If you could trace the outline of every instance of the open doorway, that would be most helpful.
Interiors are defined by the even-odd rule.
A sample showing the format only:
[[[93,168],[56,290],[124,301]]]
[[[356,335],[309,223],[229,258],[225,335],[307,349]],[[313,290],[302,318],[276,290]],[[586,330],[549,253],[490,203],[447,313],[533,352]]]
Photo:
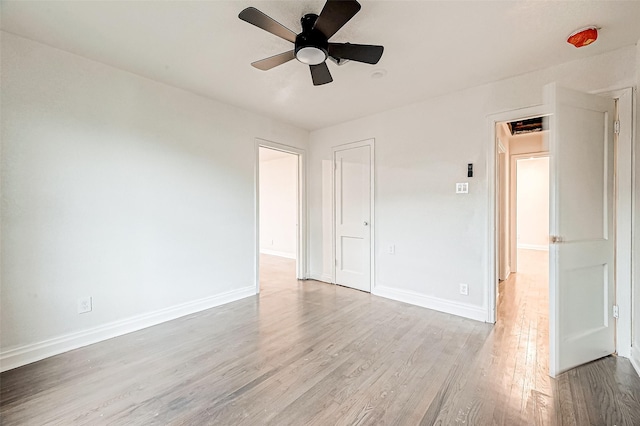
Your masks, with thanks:
[[[497,214],[498,222],[497,245],[498,263],[497,267],[499,282],[496,289],[498,295],[496,321],[503,326],[509,336],[526,336],[526,354],[534,360],[537,365],[548,373],[549,345],[549,254],[548,250],[549,222],[549,158],[546,126],[542,116],[496,123]]]
[[[268,282],[298,282],[307,278],[308,257],[307,252],[307,221],[305,184],[306,170],[306,154],[304,149],[256,138],[255,151],[255,218],[256,253],[255,260],[256,292],[260,294],[262,284]]]
[[[616,352],[629,354],[630,318],[618,314],[624,310],[618,304],[622,303],[630,310],[629,297],[630,283],[627,271],[631,254],[629,247],[629,207],[627,191],[620,191],[621,186],[630,189],[631,128],[632,120],[631,93],[628,89],[599,95],[583,93],[563,88],[551,83],[544,87],[544,104],[497,114],[490,117],[489,167],[492,177],[490,184],[490,205],[489,276],[487,321],[501,325],[495,329],[509,338],[518,337],[513,343],[517,354],[525,354],[524,365],[538,365],[552,377],[570,369]],[[512,182],[504,178],[516,169],[510,167],[511,159],[504,142],[503,124],[519,118],[532,118],[546,115],[549,123],[548,147],[550,161],[549,234],[549,308],[542,322],[548,324],[548,360],[541,356],[539,342],[543,344],[546,339],[539,339],[539,323],[514,308],[512,317],[519,326],[514,330],[510,321],[505,321],[498,307],[506,297],[503,293],[496,297],[513,275],[522,278],[522,270],[517,254],[517,244],[512,242],[513,228],[508,211]],[[625,227],[624,238],[620,238],[619,227]],[[517,305],[511,300],[507,300],[512,307]],[[527,299],[525,309],[532,304]]]
[[[547,131],[543,126],[543,116],[506,122],[496,123],[497,204],[498,228],[497,250],[498,258],[498,277],[500,281],[506,281],[510,275],[519,271],[519,250],[548,251],[549,215],[549,160]]]
[[[284,151],[264,146],[258,146],[258,158],[259,240],[259,281],[261,286],[273,282],[289,282],[295,280],[298,260],[299,228],[298,218],[299,212],[299,161],[298,154]]]
[[[260,175],[260,252],[264,254],[296,260],[297,242],[297,204],[298,162],[297,155],[264,147],[259,147]]]

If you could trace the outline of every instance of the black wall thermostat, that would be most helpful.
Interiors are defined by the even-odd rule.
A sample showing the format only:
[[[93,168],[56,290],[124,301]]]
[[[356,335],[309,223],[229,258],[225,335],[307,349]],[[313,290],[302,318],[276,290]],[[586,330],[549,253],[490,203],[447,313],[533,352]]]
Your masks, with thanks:
[[[467,176],[468,177],[473,177],[473,165],[472,163],[468,163]]]

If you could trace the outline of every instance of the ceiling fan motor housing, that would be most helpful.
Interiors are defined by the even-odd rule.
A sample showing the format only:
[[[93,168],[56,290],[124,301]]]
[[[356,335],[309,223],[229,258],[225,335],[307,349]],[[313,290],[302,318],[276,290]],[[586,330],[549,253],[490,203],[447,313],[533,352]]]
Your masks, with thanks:
[[[328,41],[326,36],[321,32],[314,28],[315,23],[318,18],[317,14],[308,14],[301,17],[302,32],[296,36],[295,43],[295,57],[301,62],[311,65],[317,65],[325,61],[328,56]]]

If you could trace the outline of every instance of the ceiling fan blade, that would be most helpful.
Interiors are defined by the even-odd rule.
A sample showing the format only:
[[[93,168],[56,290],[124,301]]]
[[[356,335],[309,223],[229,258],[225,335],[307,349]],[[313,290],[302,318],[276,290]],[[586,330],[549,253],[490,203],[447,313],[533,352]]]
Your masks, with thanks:
[[[333,80],[327,65],[324,61],[323,63],[316,65],[310,65],[311,74],[314,86],[326,84],[332,82]]]
[[[257,9],[253,7],[249,7],[241,11],[238,17],[241,19],[264,30],[291,42],[295,43],[296,34],[290,30]]]
[[[295,53],[292,49],[292,51],[285,52],[268,58],[251,63],[251,65],[258,69],[265,71],[269,70],[279,65],[281,65],[295,58]]]
[[[320,31],[325,35],[328,40],[331,37],[355,15],[360,10],[361,6],[356,0],[327,0],[327,1],[315,23],[314,28]]]
[[[383,53],[384,47],[376,45],[364,45],[345,43],[329,43],[328,50],[329,55],[335,58],[343,59],[347,59],[370,64],[376,64],[380,59]]]

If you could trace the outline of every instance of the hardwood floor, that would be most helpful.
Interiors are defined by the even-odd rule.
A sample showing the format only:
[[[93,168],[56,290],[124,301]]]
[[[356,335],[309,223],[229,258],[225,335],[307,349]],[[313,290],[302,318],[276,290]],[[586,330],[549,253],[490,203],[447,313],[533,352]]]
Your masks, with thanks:
[[[242,300],[73,351],[1,374],[0,416],[2,425],[79,424],[104,424],[341,425],[364,424],[395,425],[509,425],[532,424],[569,425],[640,425],[640,381],[628,360],[611,356],[565,373],[554,381],[547,376],[548,342],[546,274],[535,252],[522,254],[521,271],[500,285],[499,322],[494,326],[369,295],[363,292],[312,281],[296,281],[293,274],[294,261],[263,255],[260,295]]]

